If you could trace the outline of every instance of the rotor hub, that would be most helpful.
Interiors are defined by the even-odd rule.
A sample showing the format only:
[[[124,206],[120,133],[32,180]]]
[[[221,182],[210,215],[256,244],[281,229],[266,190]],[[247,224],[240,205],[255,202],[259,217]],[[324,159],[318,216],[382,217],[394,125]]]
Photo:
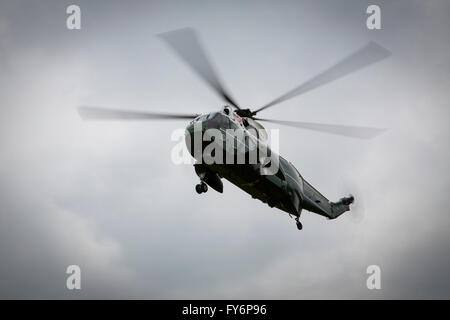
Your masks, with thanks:
[[[252,118],[256,113],[251,111],[248,107],[247,109],[239,109],[234,112],[241,117]]]

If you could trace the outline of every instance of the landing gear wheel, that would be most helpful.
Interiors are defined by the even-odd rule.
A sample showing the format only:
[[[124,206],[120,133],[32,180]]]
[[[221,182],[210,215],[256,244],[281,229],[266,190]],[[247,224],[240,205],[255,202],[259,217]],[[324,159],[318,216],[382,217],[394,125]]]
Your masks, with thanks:
[[[208,191],[208,187],[204,182],[200,182],[202,183],[196,185],[195,188],[195,189],[198,194],[205,193]]]
[[[298,230],[302,230],[303,227],[301,222],[299,220],[300,216],[299,216],[295,218],[296,222],[296,223]]]

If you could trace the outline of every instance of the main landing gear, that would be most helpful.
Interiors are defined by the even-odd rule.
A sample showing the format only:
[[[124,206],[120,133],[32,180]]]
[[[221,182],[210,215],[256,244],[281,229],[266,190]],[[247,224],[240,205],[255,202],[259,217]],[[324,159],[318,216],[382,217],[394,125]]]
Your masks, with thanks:
[[[195,189],[198,194],[205,193],[208,191],[208,185],[207,187],[206,183],[202,182],[201,183],[196,185],[195,188]]]

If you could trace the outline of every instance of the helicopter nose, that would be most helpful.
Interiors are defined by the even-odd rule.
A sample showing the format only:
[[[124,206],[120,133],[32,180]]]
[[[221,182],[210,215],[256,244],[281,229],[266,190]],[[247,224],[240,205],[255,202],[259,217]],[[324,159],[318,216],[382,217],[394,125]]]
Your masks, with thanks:
[[[196,159],[202,155],[203,145],[203,135],[207,127],[207,119],[202,121],[196,121],[192,122],[186,127],[185,134],[185,143],[188,150],[192,156]]]
[[[201,121],[194,121],[189,124],[186,128],[186,135],[190,134],[188,135],[194,136],[195,133],[200,134],[204,133],[207,127],[207,120],[203,120]]]

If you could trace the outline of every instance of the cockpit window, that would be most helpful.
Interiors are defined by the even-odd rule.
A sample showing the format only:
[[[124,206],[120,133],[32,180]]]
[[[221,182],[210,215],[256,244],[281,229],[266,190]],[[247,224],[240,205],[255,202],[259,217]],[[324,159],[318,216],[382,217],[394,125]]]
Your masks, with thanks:
[[[229,128],[229,118],[221,113],[211,113],[209,117],[208,118],[208,127],[210,128],[214,128],[218,129],[221,128],[225,128],[225,129]]]
[[[208,115],[199,115],[199,116],[195,118],[192,122],[196,122],[199,121],[204,120],[206,119]]]
[[[206,114],[204,115],[200,115],[194,119],[190,122],[192,124],[196,122],[203,121],[207,119],[209,115],[210,114]]]
[[[230,125],[230,128],[235,130],[242,129],[242,127],[241,127],[234,121],[229,121]]]

